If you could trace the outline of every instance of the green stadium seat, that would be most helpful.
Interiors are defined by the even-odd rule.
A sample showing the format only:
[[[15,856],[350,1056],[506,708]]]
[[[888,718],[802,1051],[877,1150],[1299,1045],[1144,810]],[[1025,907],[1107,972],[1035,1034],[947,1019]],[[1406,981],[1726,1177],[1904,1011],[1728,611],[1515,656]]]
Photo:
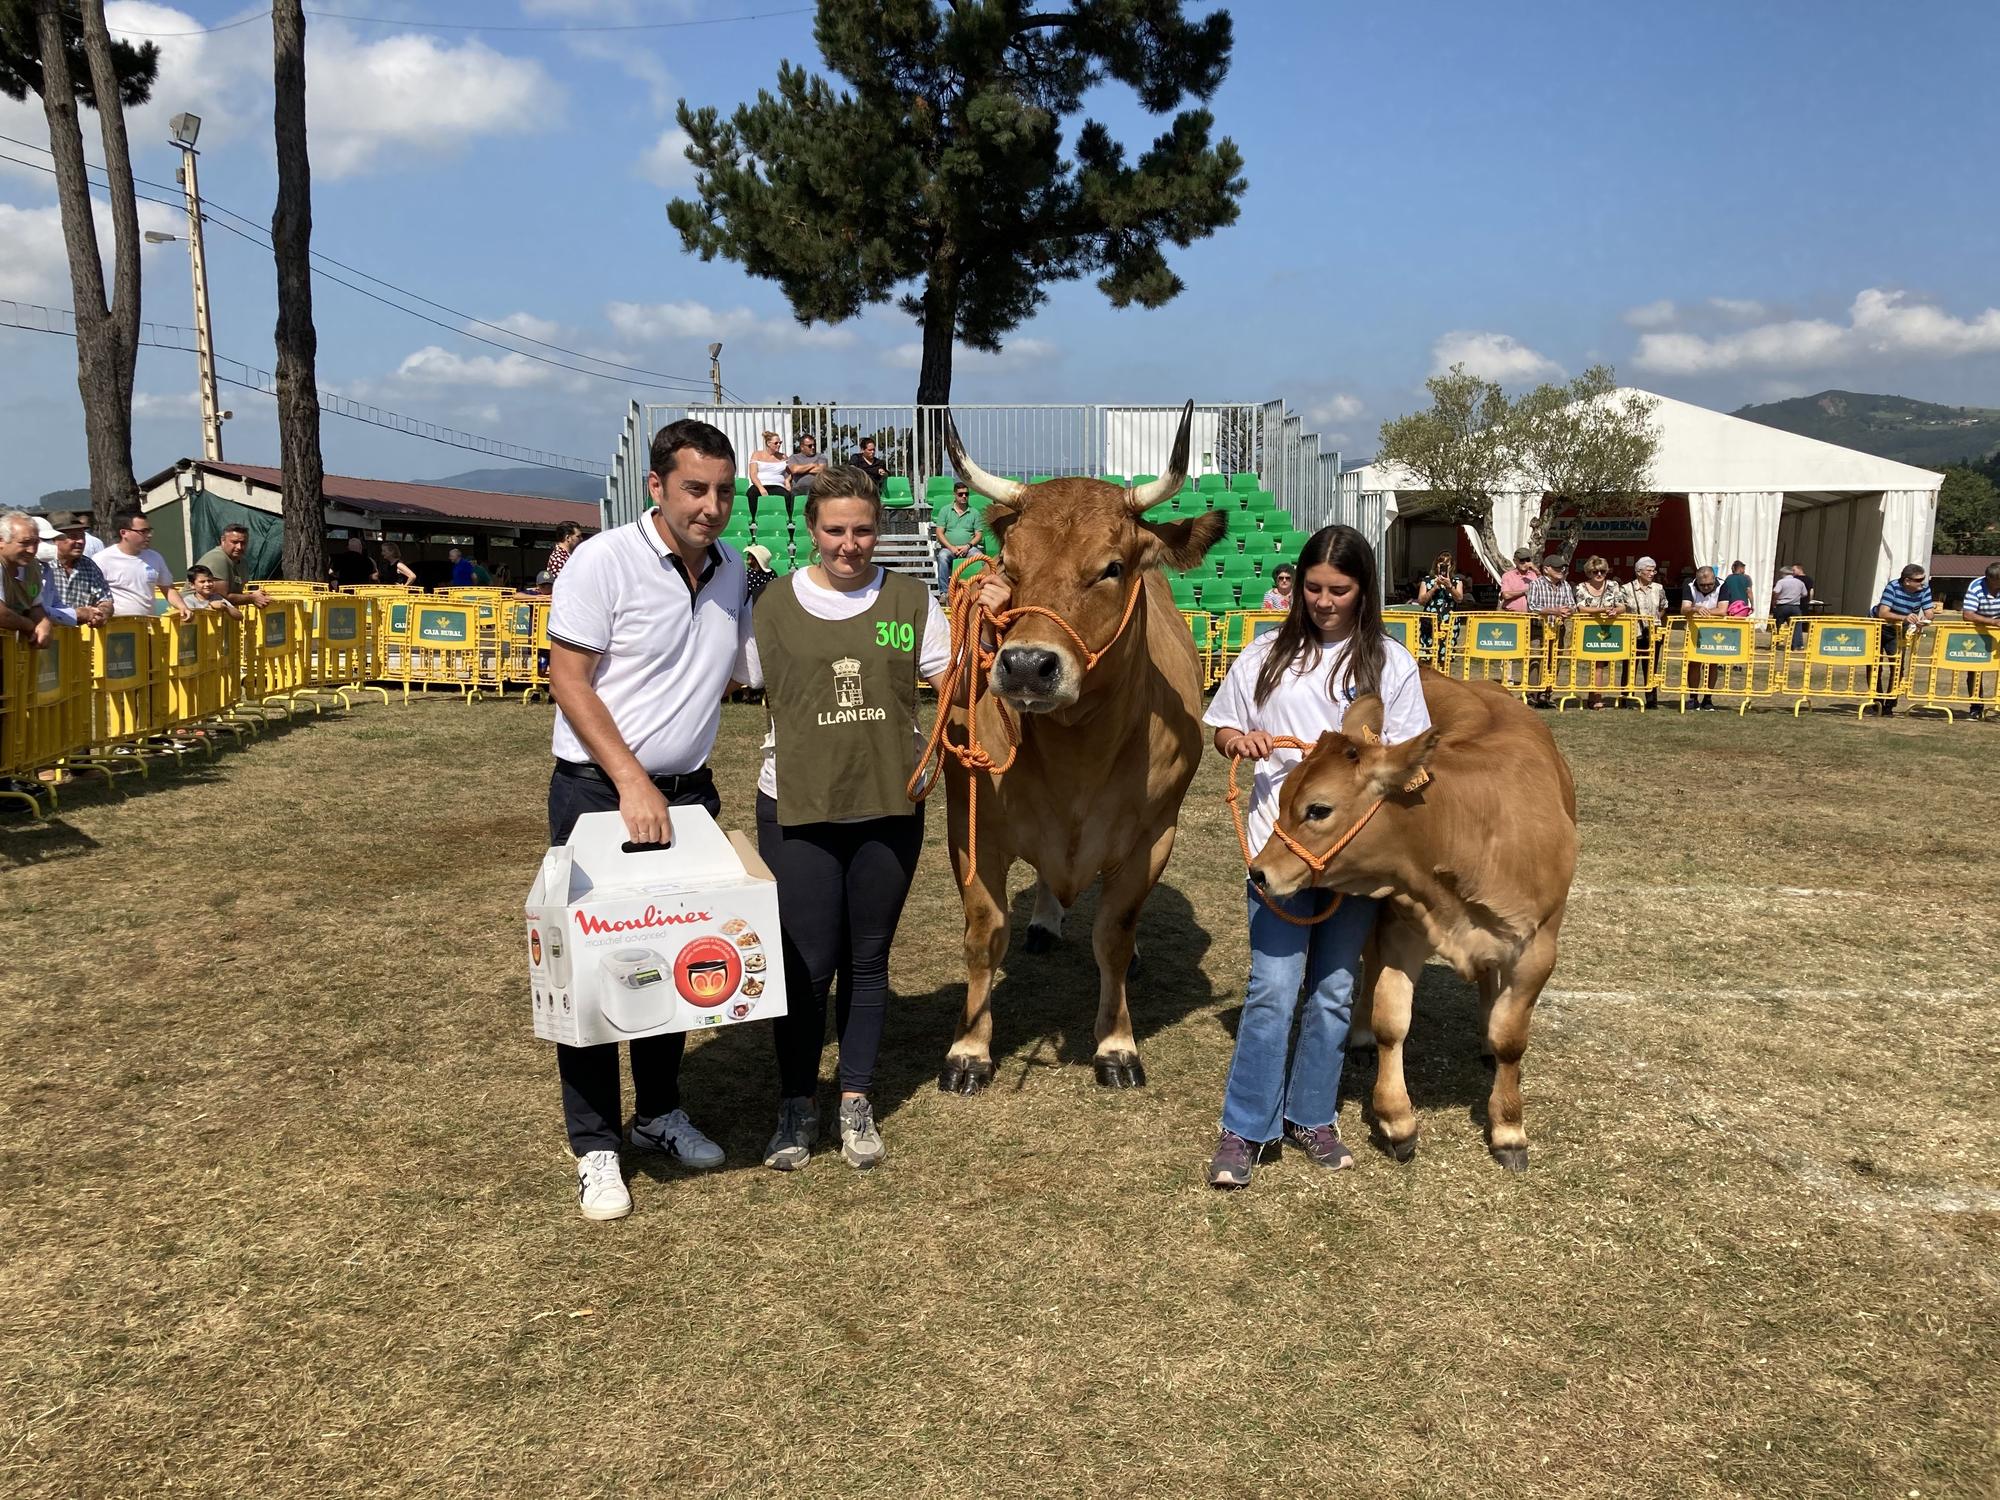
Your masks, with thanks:
[[[1262,488],[1259,478],[1253,473],[1243,472],[1234,476],[1230,486],[1232,491],[1238,493],[1245,493]]]
[[[1155,482],[1158,476],[1150,474],[1136,474],[1131,477],[1131,484],[1135,487]]]
[[[934,505],[941,501],[948,504],[952,494],[954,483],[954,477],[950,475],[933,475],[926,482],[925,499]]]
[[[734,493],[736,497],[740,498],[746,495],[749,481],[747,476],[739,475],[734,479]]]
[[[1125,487],[1127,481],[1126,476],[1111,474],[1096,476],[1103,482]]]
[[[902,476],[890,476],[885,482],[882,493],[885,499],[898,497],[913,498],[913,494],[909,480]]]
[[[1230,486],[1227,477],[1220,474],[1208,474],[1200,477],[1193,486],[1199,491],[1205,493],[1226,492]]]

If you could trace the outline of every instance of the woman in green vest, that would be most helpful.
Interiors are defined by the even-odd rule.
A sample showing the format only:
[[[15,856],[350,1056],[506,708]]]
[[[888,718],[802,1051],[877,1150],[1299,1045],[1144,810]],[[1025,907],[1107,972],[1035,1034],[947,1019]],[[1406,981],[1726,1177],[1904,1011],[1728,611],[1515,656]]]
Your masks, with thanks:
[[[774,1024],[782,1104],[765,1165],[788,1172],[806,1164],[819,1131],[816,1094],[828,991],[845,955],[847,975],[837,1009],[841,1154],[857,1169],[875,1166],[885,1153],[868,1098],[886,1011],[889,951],[923,842],[923,808],[909,802],[905,788],[926,739],[918,714],[918,678],[937,684],[949,662],[949,626],[925,582],[880,568],[872,559],[884,516],[873,480],[859,468],[839,464],[818,474],[804,509],[814,555],[808,566],[771,582],[754,607],[754,669],[761,674],[769,717],[757,799],[758,849],[777,878],[788,1012]],[[982,597],[990,610],[1005,609],[1012,590],[998,570],[988,570]]]

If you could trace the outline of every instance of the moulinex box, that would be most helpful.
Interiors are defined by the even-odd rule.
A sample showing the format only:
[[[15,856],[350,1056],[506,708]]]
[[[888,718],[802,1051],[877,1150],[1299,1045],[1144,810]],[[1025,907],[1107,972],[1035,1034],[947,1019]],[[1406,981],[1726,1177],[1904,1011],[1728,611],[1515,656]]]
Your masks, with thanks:
[[[525,904],[535,1035],[543,1040],[588,1045],[772,1018],[786,1013],[775,881],[753,847],[739,832],[724,833],[701,807],[672,808],[672,843],[664,848],[631,848],[619,812],[589,813],[579,818],[566,844],[549,849]]]

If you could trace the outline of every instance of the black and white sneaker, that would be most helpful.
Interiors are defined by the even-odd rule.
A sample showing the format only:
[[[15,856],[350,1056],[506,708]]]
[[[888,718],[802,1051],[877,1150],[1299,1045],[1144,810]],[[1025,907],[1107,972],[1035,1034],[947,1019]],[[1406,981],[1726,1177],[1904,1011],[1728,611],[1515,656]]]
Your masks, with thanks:
[[[767,1147],[764,1165],[775,1170],[794,1171],[807,1164],[818,1133],[818,1119],[815,1102],[809,1095],[783,1099],[779,1124]]]
[[[609,1150],[588,1152],[576,1162],[579,1207],[583,1216],[588,1220],[603,1221],[619,1219],[631,1213],[632,1201],[622,1175],[618,1154]]]
[[[630,1131],[630,1140],[635,1147],[662,1153],[686,1166],[699,1169],[711,1169],[722,1164],[725,1158],[724,1150],[692,1124],[684,1110],[678,1108],[665,1115],[651,1119],[635,1120]]]

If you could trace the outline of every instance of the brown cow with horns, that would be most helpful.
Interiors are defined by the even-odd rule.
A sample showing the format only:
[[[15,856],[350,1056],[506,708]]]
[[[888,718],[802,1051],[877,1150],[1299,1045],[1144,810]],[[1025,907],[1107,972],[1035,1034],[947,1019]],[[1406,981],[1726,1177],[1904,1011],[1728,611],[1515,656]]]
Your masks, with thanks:
[[[1183,412],[1168,469],[1153,482],[1129,488],[1079,477],[1032,485],[992,477],[965,455],[954,424],[947,427],[947,452],[968,485],[991,501],[984,518],[1019,607],[1041,607],[1061,618],[1076,637],[1045,615],[1025,614],[1005,632],[976,711],[978,742],[1003,759],[1010,732],[1018,732],[1019,754],[1001,775],[945,760],[950,848],[962,884],[968,985],[964,1011],[939,1081],[945,1091],[973,1093],[992,1079],[990,999],[994,977],[1008,943],[1007,877],[1017,859],[1028,862],[1038,874],[1037,901],[1028,936],[1030,952],[1052,944],[1066,909],[1094,882],[1102,882],[1092,941],[1100,975],[1094,1062],[1099,1084],[1123,1088],[1145,1083],[1128,1010],[1127,984],[1140,909],[1167,866],[1182,801],[1202,753],[1199,661],[1161,570],[1192,568],[1224,533],[1225,518],[1214,511],[1167,523],[1148,521],[1144,512],[1175,494],[1187,470],[1193,405]],[[976,831],[967,814],[974,777],[978,786]],[[953,710],[955,738],[964,734],[962,704]],[[1097,659],[1079,656],[1078,641]]]

